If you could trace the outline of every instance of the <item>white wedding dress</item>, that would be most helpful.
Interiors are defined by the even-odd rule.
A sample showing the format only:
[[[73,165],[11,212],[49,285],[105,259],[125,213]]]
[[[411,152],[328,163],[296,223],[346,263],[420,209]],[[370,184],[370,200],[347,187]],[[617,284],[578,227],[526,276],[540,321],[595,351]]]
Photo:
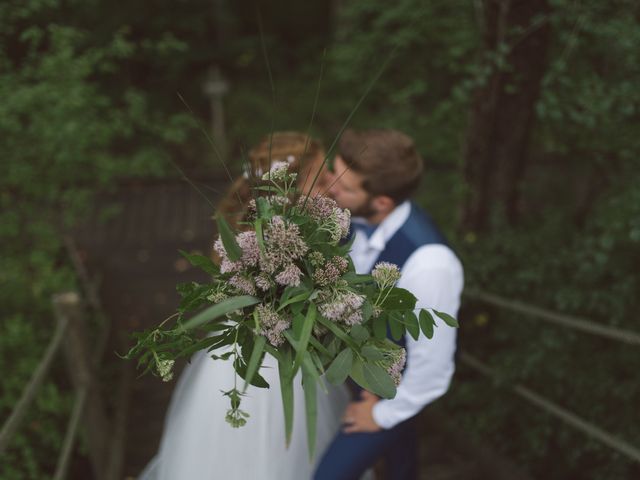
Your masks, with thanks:
[[[276,359],[267,354],[260,373],[270,385],[269,390],[249,386],[240,408],[250,414],[245,427],[233,428],[225,420],[225,415],[230,406],[229,398],[221,393],[234,387],[234,373],[231,361],[212,360],[205,351],[196,354],[180,376],[167,413],[163,435],[158,452],[139,477],[140,480],[303,480],[311,479],[315,465],[308,453],[304,396],[299,375],[294,381],[294,423],[291,443],[288,450],[285,445],[284,419]],[[318,413],[315,461],[319,460],[338,430],[343,411],[349,399],[346,387],[336,387],[325,381],[329,394],[318,388]],[[238,376],[238,389],[242,388],[244,381]]]

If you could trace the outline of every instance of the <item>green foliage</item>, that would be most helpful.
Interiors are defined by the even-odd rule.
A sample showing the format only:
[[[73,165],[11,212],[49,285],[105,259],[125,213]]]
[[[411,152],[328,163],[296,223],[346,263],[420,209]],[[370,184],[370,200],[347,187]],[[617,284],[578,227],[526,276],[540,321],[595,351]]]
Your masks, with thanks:
[[[120,177],[165,175],[169,159],[208,172],[212,154],[174,93],[181,92],[204,124],[210,109],[202,86],[212,63],[220,66],[231,88],[224,99],[232,167],[238,171],[245,148],[272,128],[304,130],[315,113],[312,130],[330,144],[379,66],[396,49],[390,64],[352,120],[355,127],[395,127],[412,135],[426,161],[426,178],[418,197],[448,233],[455,230],[459,205],[466,188],[460,166],[469,109],[474,93],[497,71],[508,71],[508,51],[527,31],[511,31],[493,52],[483,49],[483,2],[435,1],[281,2],[263,9],[264,38],[275,83],[275,105],[262,55],[255,10],[228,2],[213,16],[210,1],[197,0],[179,5],[169,0],[156,1],[150,18],[147,5],[130,2],[117,8],[103,1],[11,0],[0,3],[0,148],[4,173],[0,177],[0,304],[2,308],[0,358],[15,369],[0,381],[1,414],[7,414],[45,348],[52,323],[48,297],[54,292],[76,286],[61,248],[60,235],[86,214],[96,191],[110,188]],[[638,4],[634,0],[596,1],[550,0],[551,13],[535,17],[531,29],[549,21],[553,37],[536,112],[522,191],[522,214],[519,227],[506,227],[497,218],[489,235],[470,234],[456,242],[464,260],[467,284],[606,324],[636,330],[640,228],[640,151],[637,122],[640,100]],[[504,384],[521,381],[633,443],[640,444],[633,406],[638,403],[637,358],[632,349],[521,318],[512,318],[481,305],[471,305],[473,316],[462,322],[461,345],[500,369]],[[541,478],[630,478],[629,462],[511,397],[462,369],[444,405],[475,436],[491,443]],[[0,469],[1,478],[47,478],[70,406],[56,369]],[[349,344],[367,358],[376,357],[357,333],[339,330],[340,342],[324,345],[311,336],[308,343],[321,360],[303,358],[341,378],[353,362],[327,363]],[[185,283],[180,311],[184,314],[201,308],[217,295],[219,289]],[[402,328],[415,335],[414,318],[395,315],[371,318],[373,339],[385,339],[388,321],[397,335]],[[232,344],[235,338],[211,324],[207,328],[221,338],[182,345],[184,356],[197,349]],[[291,291],[280,301],[286,310],[311,301],[309,292]],[[246,351],[237,365],[251,377],[253,345],[239,332]],[[214,276],[219,271],[206,257],[188,256],[190,261]],[[425,311],[417,321],[421,332],[432,335],[433,318]],[[321,66],[323,70],[317,111],[312,113]],[[305,322],[294,324],[295,343]],[[226,392],[239,405],[241,394]]]
[[[50,305],[51,294],[77,286],[62,246],[61,236],[91,210],[93,195],[112,186],[119,178],[137,176],[157,176],[167,171],[167,149],[186,138],[190,123],[185,115],[167,115],[153,108],[144,92],[132,86],[120,89],[115,96],[104,87],[122,62],[141,47],[126,28],[115,29],[103,37],[79,26],[80,9],[75,17],[66,14],[82,2],[42,1],[31,0],[27,2],[3,2],[0,6],[0,98],[0,147],[3,169],[0,178],[0,303],[3,312],[0,354],[2,364],[15,366],[0,382],[2,419],[6,418],[45,350],[54,323]],[[29,417],[12,441],[9,453],[0,462],[0,478],[48,478],[53,471],[70,409],[65,377],[56,367],[46,382]],[[162,48],[171,48],[168,37]]]
[[[53,470],[67,421],[66,413],[70,411],[74,396],[59,387],[67,383],[59,381],[64,375],[62,363],[56,362],[40,390],[33,405],[28,411],[16,436],[13,437],[5,454],[0,457],[0,477],[9,480],[18,480],[26,478],[49,478]],[[0,364],[12,367],[6,371],[0,383],[0,418],[6,419],[20,397],[49,340],[48,327],[53,324],[53,319],[49,318],[49,324],[43,329],[42,324],[46,317],[41,313],[35,317],[39,322],[25,315],[17,314],[3,318],[0,324]]]

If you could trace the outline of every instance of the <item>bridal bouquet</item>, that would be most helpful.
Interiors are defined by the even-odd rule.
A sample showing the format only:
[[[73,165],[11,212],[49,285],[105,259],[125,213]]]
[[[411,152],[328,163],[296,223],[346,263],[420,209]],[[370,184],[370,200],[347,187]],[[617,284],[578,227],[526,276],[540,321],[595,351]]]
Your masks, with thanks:
[[[256,195],[250,202],[247,215],[239,233],[234,232],[224,218],[217,218],[219,236],[214,248],[220,259],[219,264],[204,256],[182,253],[193,264],[212,276],[206,284],[190,283],[177,286],[182,299],[178,312],[154,329],[136,334],[137,343],[125,357],[138,359],[139,365],[169,381],[175,359],[206,348],[214,359],[232,360],[237,375],[244,380],[244,387],[222,392],[231,400],[226,419],[234,427],[245,425],[248,414],[240,409],[242,397],[249,384],[262,388],[270,387],[259,373],[265,355],[272,355],[278,362],[287,443],[291,437],[293,417],[293,382],[301,377],[305,398],[310,453],[314,451],[317,387],[325,389],[324,379],[337,385],[350,378],[365,389],[383,398],[394,398],[405,362],[405,350],[389,339],[400,340],[407,331],[416,340],[421,332],[431,339],[435,323],[431,313],[423,308],[417,316],[414,312],[416,300],[412,293],[394,286],[400,275],[398,266],[380,262],[369,275],[356,274],[349,254],[350,211],[341,209],[330,197],[301,195],[296,188],[296,174],[289,171],[286,161],[265,174],[254,188]],[[432,311],[449,325],[456,326],[456,320],[444,313]],[[172,327],[165,326],[171,318],[178,318]]]

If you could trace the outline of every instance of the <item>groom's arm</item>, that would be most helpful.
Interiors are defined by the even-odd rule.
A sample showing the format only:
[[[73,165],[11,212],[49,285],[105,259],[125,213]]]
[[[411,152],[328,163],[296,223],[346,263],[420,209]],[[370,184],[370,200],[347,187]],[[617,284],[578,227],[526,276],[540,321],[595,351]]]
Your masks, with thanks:
[[[380,427],[388,429],[420,412],[423,407],[437,399],[447,391],[455,369],[454,358],[456,346],[456,329],[448,326],[434,315],[437,325],[432,339],[427,339],[422,333],[417,341],[406,334],[407,350],[407,366],[404,372],[395,399],[381,400],[373,405],[372,418]],[[463,285],[463,272],[460,262],[450,249],[441,245],[428,245],[420,248],[405,263],[398,286],[411,291],[417,298],[416,308],[430,308],[457,316]]]

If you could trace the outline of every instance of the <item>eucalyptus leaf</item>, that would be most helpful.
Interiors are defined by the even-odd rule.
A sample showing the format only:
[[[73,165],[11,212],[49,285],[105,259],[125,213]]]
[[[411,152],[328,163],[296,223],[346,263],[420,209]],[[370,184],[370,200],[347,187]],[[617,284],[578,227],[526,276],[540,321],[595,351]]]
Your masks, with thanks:
[[[355,339],[358,343],[362,343],[367,340],[370,336],[368,330],[360,325],[354,325],[351,329],[350,333],[351,337]]]
[[[373,307],[370,301],[368,300],[367,300],[363,303],[362,307],[362,311],[363,323],[365,323],[372,317],[373,311]]]
[[[368,360],[373,362],[383,360],[384,358],[383,354],[379,349],[371,345],[364,345],[361,350],[361,354]]]
[[[335,385],[342,384],[350,373],[352,368],[353,360],[353,353],[351,349],[347,347],[338,354],[329,367],[326,372],[326,377],[328,381]]]
[[[259,303],[261,299],[251,296],[237,296],[228,298],[218,303],[207,308],[190,319],[186,322],[182,324],[182,328],[186,330],[193,329],[205,323],[218,318],[231,312]]]
[[[307,428],[307,437],[309,457],[312,462],[313,460],[315,451],[317,420],[317,388],[316,379],[305,362],[302,367],[302,375],[304,391]]]
[[[403,311],[415,309],[416,297],[412,293],[405,289],[393,287],[390,292],[385,298],[381,305],[384,310],[401,310]]]
[[[266,252],[264,240],[263,231],[262,219],[260,218],[255,221],[254,226],[259,249],[261,255],[264,256]]]
[[[373,319],[373,331],[375,339],[381,340],[387,337],[387,323],[386,318],[388,317],[384,314],[381,314]]]
[[[252,351],[251,356],[247,364],[247,369],[245,379],[244,391],[246,391],[254,376],[257,371],[263,357],[264,347],[266,343],[266,338],[261,335],[257,335],[254,342]]]
[[[236,261],[240,259],[242,254],[242,251],[237,242],[234,234],[229,225],[222,215],[218,215],[216,221],[217,221],[218,229],[224,247],[228,257],[232,261]]]
[[[294,403],[293,380],[291,359],[291,355],[288,350],[281,351],[278,359],[279,363],[278,367],[280,380],[281,394],[283,404],[283,408],[285,427],[285,438],[286,446],[289,446],[291,439],[293,425]]]
[[[247,375],[247,366],[245,362],[239,357],[237,357],[233,364],[234,368],[237,373],[241,378],[246,380]],[[259,388],[269,388],[269,384],[263,377],[256,372],[250,382],[250,384]]]
[[[420,333],[420,327],[418,319],[413,311],[410,311],[405,313],[404,317],[406,329],[414,340],[418,340]]]
[[[177,357],[190,356],[194,353],[202,349],[207,349],[211,346],[217,344],[221,340],[220,336],[211,336],[200,340],[179,352]]]
[[[426,309],[422,309],[419,314],[419,321],[420,327],[425,336],[429,339],[433,338],[433,331],[434,321],[432,316]]]
[[[389,315],[389,321],[388,323],[391,335],[392,338],[397,341],[401,340],[403,336],[405,331],[405,327],[402,321],[402,314],[396,311],[392,311]]]
[[[322,374],[325,373],[325,368],[323,363],[319,356],[316,352],[309,352],[311,358],[318,371]]]
[[[342,276],[342,280],[346,281],[351,285],[361,284],[366,283],[373,283],[373,277],[368,274],[358,274],[354,272],[348,272]]]
[[[305,317],[302,313],[297,313],[293,315],[291,329],[296,339],[299,339],[303,328],[304,327]]]
[[[449,326],[454,328],[458,328],[459,324],[457,320],[452,316],[444,312],[441,312],[434,310],[434,313],[441,319]]]
[[[333,356],[329,350],[323,345],[312,335],[309,340],[309,342],[313,347],[315,349],[321,354],[324,356],[328,357],[333,358]]]
[[[282,310],[289,305],[300,302],[304,302],[305,301],[309,298],[312,293],[312,291],[308,290],[306,290],[301,293],[290,298],[281,303],[277,311],[281,311]]]
[[[317,318],[318,322],[325,326],[329,330],[337,337],[353,349],[357,349],[357,345],[351,337],[345,332],[335,323],[325,318],[321,315],[318,315]]]
[[[266,219],[270,219],[273,215],[273,210],[269,202],[263,197],[258,197],[256,200],[256,207],[260,218]]]
[[[394,398],[396,394],[396,387],[390,375],[381,367],[375,364],[369,363],[365,363],[362,365],[364,376],[370,388],[371,392],[383,398],[387,399]]]
[[[212,275],[217,275],[221,272],[219,266],[214,263],[212,259],[206,256],[198,254],[190,254],[182,250],[179,250],[179,253],[183,256],[193,265]]]
[[[311,302],[307,311],[307,313],[304,319],[303,327],[299,339],[299,343],[294,363],[294,373],[296,372],[302,361],[304,353],[307,353],[307,347],[315,322],[317,310],[315,304]]]

